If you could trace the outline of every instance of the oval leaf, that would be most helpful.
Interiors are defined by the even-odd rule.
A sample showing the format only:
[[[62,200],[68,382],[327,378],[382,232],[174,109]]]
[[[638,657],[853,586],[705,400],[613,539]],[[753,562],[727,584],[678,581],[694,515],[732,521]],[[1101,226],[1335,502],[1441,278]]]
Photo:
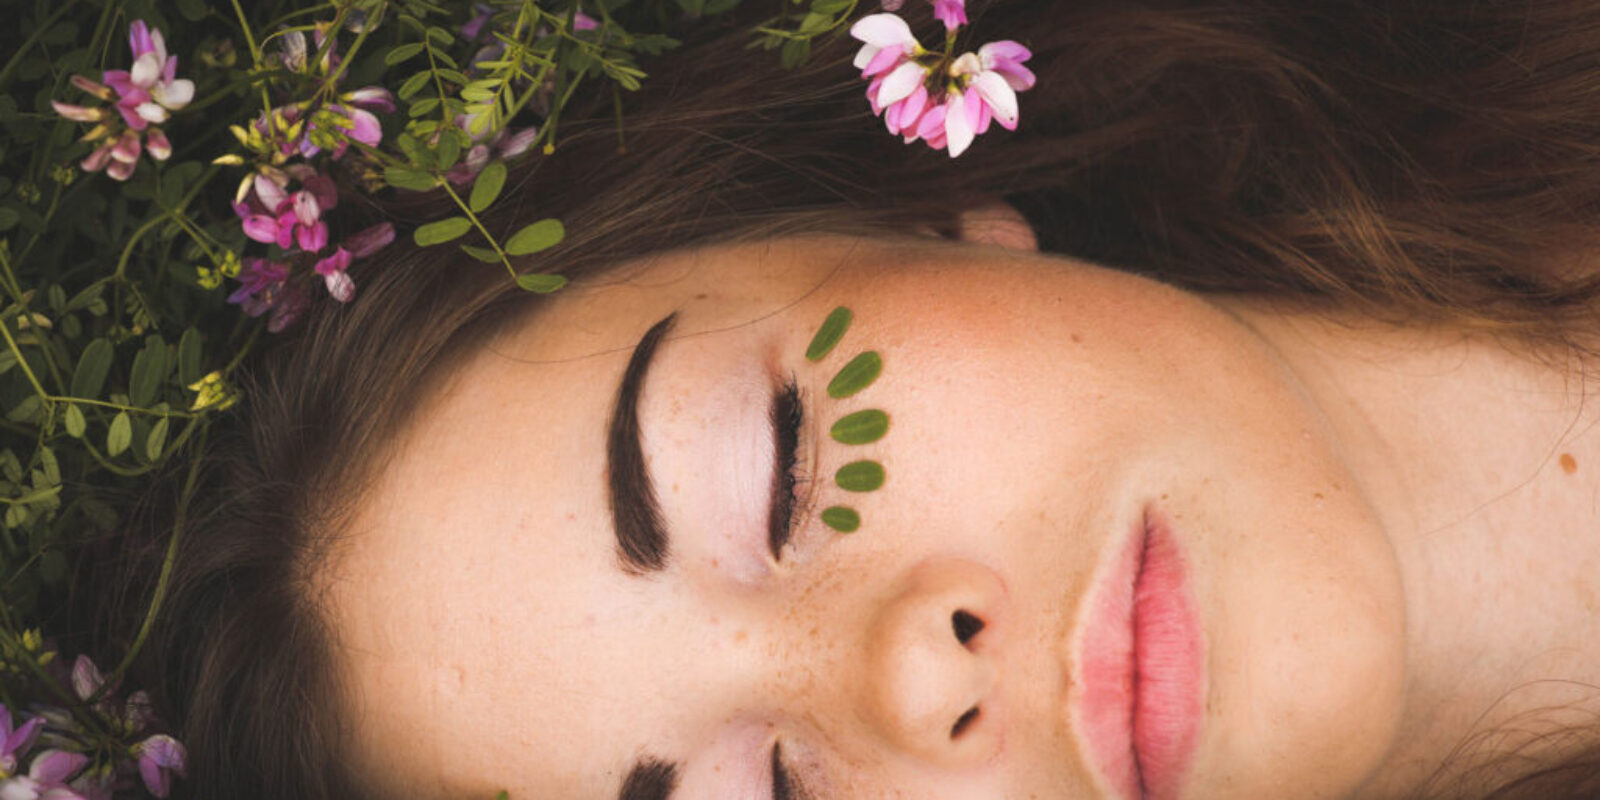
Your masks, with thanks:
[[[68,404],[64,416],[64,425],[68,434],[74,438],[82,438],[86,430],[86,420],[81,410],[75,404]]]
[[[459,216],[425,224],[416,229],[414,233],[414,242],[420,246],[429,246],[448,242],[460,237],[471,229],[472,223],[468,218]]]
[[[384,61],[386,65],[391,66],[405,61],[421,53],[423,49],[423,44],[419,43],[410,43],[395,47],[385,56]]]
[[[860,516],[854,509],[840,506],[834,506],[823,510],[820,516],[823,522],[836,531],[843,533],[850,533],[856,531],[860,525]]]
[[[132,423],[126,411],[119,413],[113,420],[110,426],[106,442],[108,455],[115,457],[127,450],[132,440]]]
[[[817,361],[826,356],[841,339],[852,321],[852,312],[849,308],[841,306],[834,309],[827,317],[807,348],[805,356],[809,361]]]
[[[513,235],[506,243],[504,250],[514,256],[526,255],[546,249],[560,242],[564,237],[564,228],[561,222],[555,219],[544,219],[526,226]]]
[[[499,255],[491,249],[466,245],[460,245],[460,249],[466,254],[479,261],[486,263],[499,263],[501,259]]]
[[[474,181],[469,200],[469,206],[474,213],[482,211],[491,205],[499,195],[505,182],[507,170],[505,164],[499,161],[494,161],[485,166]]]
[[[865,409],[842,417],[830,428],[830,435],[834,440],[844,444],[855,445],[871,443],[883,437],[888,430],[889,418],[884,411],[877,409]]]
[[[387,167],[384,171],[385,182],[392,186],[415,191],[427,191],[437,187],[437,181],[431,174],[418,170],[401,167]]]
[[[849,463],[839,468],[835,475],[835,482],[841,489],[854,492],[866,492],[875,490],[881,487],[885,480],[885,470],[879,462],[868,460],[862,460]]]
[[[129,391],[131,404],[137,406],[147,406],[154,402],[157,393],[166,375],[168,365],[166,345],[157,337],[150,337],[145,345],[135,357],[132,368]]]
[[[527,291],[543,294],[553,292],[563,287],[568,282],[564,276],[548,274],[526,274],[517,276],[516,281],[519,287]]]
[[[178,346],[179,380],[185,386],[195,383],[203,377],[203,337],[196,328],[191,327],[185,331],[181,338]]]
[[[834,398],[845,398],[857,393],[871,384],[880,374],[882,367],[882,359],[876,351],[866,351],[856,356],[839,371],[827,387],[827,394]]]
[[[74,371],[71,386],[74,397],[89,399],[99,398],[114,356],[114,348],[107,339],[96,339],[86,347]]]
[[[160,458],[168,433],[170,418],[162,417],[152,428],[146,440],[145,453],[148,459],[153,462]]]

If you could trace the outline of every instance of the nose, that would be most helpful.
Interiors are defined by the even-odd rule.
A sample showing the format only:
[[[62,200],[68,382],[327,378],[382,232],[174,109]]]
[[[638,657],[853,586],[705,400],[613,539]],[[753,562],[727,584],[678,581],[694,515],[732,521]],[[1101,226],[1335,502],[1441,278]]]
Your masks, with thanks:
[[[867,680],[863,682],[861,705],[869,720],[898,749],[937,765],[953,768],[982,764],[998,749],[1001,734],[999,692],[1004,584],[991,569],[969,561],[951,560],[920,564],[907,573],[899,586],[878,608],[866,632]]]

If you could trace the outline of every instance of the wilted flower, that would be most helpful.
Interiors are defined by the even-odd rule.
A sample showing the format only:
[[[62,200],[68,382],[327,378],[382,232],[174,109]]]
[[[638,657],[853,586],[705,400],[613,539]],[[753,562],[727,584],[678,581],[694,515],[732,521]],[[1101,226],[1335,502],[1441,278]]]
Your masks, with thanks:
[[[395,232],[392,223],[384,222],[362,230],[344,240],[335,249],[334,253],[317,261],[313,269],[324,278],[327,289],[333,298],[343,304],[353,300],[355,288],[353,280],[346,271],[354,260],[367,257],[384,248],[394,240]]]
[[[489,137],[487,142],[482,141],[485,137],[481,134],[462,159],[446,173],[447,180],[458,186],[469,184],[490,160],[510,158],[525,152],[538,137],[539,129],[533,126],[512,131],[508,128],[502,128]],[[470,133],[472,125],[472,117],[460,114],[455,121],[457,127]]]
[[[158,798],[166,798],[170,792],[170,773],[176,773],[180,778],[185,775],[186,750],[181,743],[169,736],[160,734],[149,737],[133,747],[133,751],[137,755],[139,772],[147,789]]]
[[[127,180],[133,172],[142,149],[147,149],[153,159],[164,160],[171,156],[171,144],[162,130],[152,125],[168,120],[169,112],[184,108],[193,98],[195,88],[192,80],[176,78],[177,57],[167,53],[162,33],[139,20],[131,24],[129,38],[134,57],[132,70],[109,70],[102,73],[103,84],[81,76],[72,76],[73,85],[102,101],[111,101],[120,121],[107,108],[70,105],[52,99],[52,105],[58,114],[76,121],[98,123],[81,140],[103,142],[79,165],[87,172],[104,170],[114,179]]]
[[[245,258],[238,279],[242,285],[228,298],[228,302],[236,304],[249,316],[258,317],[270,310],[272,314],[268,322],[269,332],[279,332],[293,323],[303,311],[307,301],[303,290],[289,282],[290,265],[263,258]]]

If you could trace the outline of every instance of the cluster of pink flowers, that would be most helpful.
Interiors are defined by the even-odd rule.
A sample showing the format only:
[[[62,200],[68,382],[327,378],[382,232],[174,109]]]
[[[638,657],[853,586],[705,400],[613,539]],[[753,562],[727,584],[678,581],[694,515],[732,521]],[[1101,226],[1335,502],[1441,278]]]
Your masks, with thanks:
[[[184,108],[193,98],[195,87],[191,80],[176,78],[177,56],[168,54],[161,32],[150,28],[141,19],[130,26],[129,40],[134,59],[131,70],[109,70],[102,73],[103,84],[77,74],[71,78],[73,85],[104,101],[114,101],[110,107],[71,105],[51,100],[57,113],[69,119],[97,124],[83,137],[83,141],[102,142],[80,165],[86,172],[105,170],[114,179],[127,180],[133,173],[142,150],[147,150],[155,160],[166,160],[171,154],[171,145],[159,124],[167,121],[170,112]]]
[[[75,696],[85,703],[93,702],[93,709],[110,728],[129,739],[141,737],[130,749],[134,760],[117,764],[92,765],[89,755],[70,748],[78,732],[71,715],[59,709],[46,708],[17,725],[11,710],[0,704],[0,798],[7,800],[111,800],[115,792],[141,782],[154,797],[165,798],[170,794],[172,775],[184,776],[187,753],[182,744],[167,734],[143,735],[155,721],[147,693],[136,690],[119,709],[113,690],[103,690],[105,680],[96,665],[85,656],[78,657],[69,677]]]
[[[934,53],[923,48],[904,19],[894,13],[879,13],[862,18],[851,28],[851,35],[864,43],[853,62],[870,81],[866,93],[874,113],[882,116],[890,133],[902,136],[906,144],[920,140],[935,149],[946,149],[951,157],[958,156],[994,123],[1013,131],[1018,123],[1017,93],[1033,87],[1036,76],[1023,64],[1031,58],[1031,51],[1015,41],[1005,40],[984,44],[975,52],[966,52],[952,58],[950,52]],[[934,0],[934,13],[945,25],[953,42],[955,29],[966,23],[964,0]]]
[[[267,330],[277,333],[294,323],[311,301],[303,283],[294,280],[296,263],[308,266],[323,282],[330,296],[343,304],[353,300],[356,284],[346,271],[355,260],[372,255],[395,240],[393,224],[382,222],[334,242],[324,214],[338,205],[338,192],[332,177],[311,161],[323,155],[330,161],[341,160],[353,142],[375,148],[382,140],[382,126],[375,114],[395,111],[395,97],[386,89],[375,85],[337,94],[340,58],[324,27],[315,27],[311,44],[324,55],[314,64],[310,63],[308,43],[302,32],[284,33],[276,59],[286,68],[333,82],[335,100],[316,106],[306,101],[282,105],[258,116],[249,127],[232,127],[240,143],[257,154],[257,165],[241,182],[232,207],[248,239],[278,248],[276,257],[244,257],[237,277],[241,285],[228,298],[251,317],[270,313]],[[237,156],[228,163],[244,163]]]

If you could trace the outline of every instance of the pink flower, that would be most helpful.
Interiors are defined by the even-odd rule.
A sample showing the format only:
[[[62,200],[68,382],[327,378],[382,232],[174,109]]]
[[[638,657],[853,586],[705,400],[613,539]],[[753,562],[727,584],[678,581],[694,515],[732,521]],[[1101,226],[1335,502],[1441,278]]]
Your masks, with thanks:
[[[355,286],[353,279],[345,272],[354,260],[367,257],[384,248],[395,239],[393,224],[386,222],[365,229],[350,236],[335,248],[334,253],[317,261],[314,267],[315,272],[323,277],[328,291],[335,300],[342,303],[349,303],[354,298]]]
[[[167,54],[162,34],[139,20],[131,24],[129,38],[134,57],[133,69],[104,71],[102,84],[81,76],[72,76],[73,85],[103,101],[115,101],[110,108],[71,105],[52,100],[55,111],[69,120],[98,123],[82,140],[103,142],[79,165],[87,172],[105,171],[116,180],[128,180],[135,168],[144,143],[151,157],[159,161],[170,157],[173,148],[163,131],[153,125],[168,120],[170,112],[183,108],[192,100],[195,87],[191,80],[175,78],[177,57]],[[140,132],[147,132],[148,142],[141,140]]]
[[[176,773],[180,778],[185,776],[186,751],[181,743],[169,736],[160,734],[146,738],[132,749],[137,755],[140,775],[149,792],[159,798],[166,798],[170,792],[170,773]]]
[[[964,7],[966,0],[933,0],[934,16],[943,22],[948,32],[968,23]]]
[[[0,800],[86,800],[81,794],[67,786],[68,781],[88,764],[89,758],[82,754],[59,750],[46,750],[35,756],[26,776],[11,777],[0,782]]]
[[[253,240],[264,243],[275,243],[286,251],[296,246],[307,253],[316,253],[326,247],[328,240],[327,224],[321,219],[322,212],[337,206],[337,190],[331,179],[304,164],[297,164],[275,174],[259,173],[253,180],[254,196],[233,204],[236,215],[240,217],[244,233]],[[292,192],[287,189],[290,178],[300,181],[301,188]]]
[[[119,96],[116,107],[129,127],[135,130],[144,130],[148,124],[166,122],[169,110],[180,110],[192,100],[195,88],[192,80],[175,78],[177,56],[168,56],[161,31],[147,27],[141,19],[130,25],[130,43],[135,59],[131,71],[112,70],[103,73],[103,79]]]
[[[11,713],[4,704],[0,704],[0,775],[8,775],[14,773],[21,759],[35,743],[45,720],[41,717],[36,716],[19,726],[13,728]]]
[[[446,177],[453,185],[461,186],[470,183],[492,159],[504,159],[519,155],[527,150],[537,138],[539,130],[535,125],[514,131],[506,127],[499,130],[486,142],[481,141],[484,137],[479,135],[478,140],[461,160],[447,172]],[[470,133],[472,116],[462,115],[457,117],[456,124],[460,129]]]

